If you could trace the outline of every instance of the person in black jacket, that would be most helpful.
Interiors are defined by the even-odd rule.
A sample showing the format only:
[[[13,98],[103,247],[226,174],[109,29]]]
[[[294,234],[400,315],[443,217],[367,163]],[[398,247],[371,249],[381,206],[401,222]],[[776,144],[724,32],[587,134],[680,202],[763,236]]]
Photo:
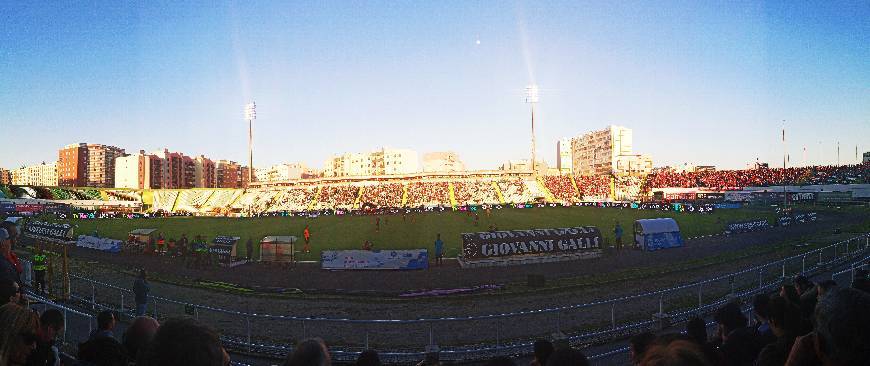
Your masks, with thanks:
[[[748,319],[743,315],[738,303],[734,302],[730,302],[718,310],[714,316],[714,319],[718,325],[717,336],[720,350],[724,358],[724,364],[733,366],[752,365],[757,356],[760,349],[753,330],[747,326]]]
[[[761,351],[757,361],[756,366],[781,365],[785,364],[792,347],[795,339],[801,327],[801,322],[799,310],[793,306],[783,298],[778,296],[775,296],[770,299],[767,311],[768,315],[767,320],[771,330],[776,337],[775,341],[765,346]]]
[[[138,278],[134,282],[133,287],[133,291],[135,295],[135,300],[136,304],[135,315],[138,316],[143,316],[147,309],[148,296],[150,291],[150,286],[147,280],[147,274],[145,270],[141,268]]]

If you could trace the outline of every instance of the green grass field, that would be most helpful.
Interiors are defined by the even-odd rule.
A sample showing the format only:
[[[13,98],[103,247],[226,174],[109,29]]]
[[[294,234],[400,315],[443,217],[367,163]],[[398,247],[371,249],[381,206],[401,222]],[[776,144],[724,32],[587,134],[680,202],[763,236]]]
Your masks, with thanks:
[[[185,232],[191,240],[197,234],[210,239],[219,234],[242,237],[238,250],[240,255],[244,254],[244,242],[251,238],[256,242],[268,235],[295,235],[301,239],[305,225],[310,225],[312,253],[300,255],[300,260],[319,260],[319,250],[340,249],[360,249],[365,240],[370,240],[376,249],[395,249],[432,248],[437,233],[441,233],[447,257],[455,257],[461,250],[461,233],[487,230],[493,224],[500,230],[566,227],[588,225],[599,227],[607,243],[612,243],[614,223],[618,220],[624,228],[626,237],[631,237],[633,221],[642,218],[672,217],[678,222],[684,237],[721,233],[728,222],[760,218],[774,219],[775,213],[771,210],[745,209],[719,210],[711,214],[702,214],[604,208],[572,207],[568,208],[546,208],[493,210],[491,216],[481,211],[478,225],[474,226],[474,217],[463,212],[428,213],[408,215],[404,222],[401,216],[381,216],[380,232],[375,232],[375,216],[359,216],[306,218],[288,217],[236,218],[183,217],[152,219],[116,219],[68,220],[71,224],[76,225],[75,234],[91,234],[96,230],[100,236],[125,240],[129,231],[139,228],[156,228],[167,238],[178,238]]]

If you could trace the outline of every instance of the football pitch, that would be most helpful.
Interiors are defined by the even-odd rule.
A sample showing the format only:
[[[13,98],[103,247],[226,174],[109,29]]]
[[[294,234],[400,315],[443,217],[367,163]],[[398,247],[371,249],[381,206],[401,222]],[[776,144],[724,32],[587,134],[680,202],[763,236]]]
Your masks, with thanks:
[[[543,207],[545,208],[503,209],[477,212],[478,218],[473,213],[461,211],[430,212],[400,215],[356,216],[322,216],[315,218],[289,217],[227,218],[211,217],[181,217],[134,219],[75,219],[67,221],[75,226],[75,235],[91,235],[95,231],[102,237],[125,240],[131,230],[143,228],[157,229],[166,239],[179,238],[183,232],[191,239],[200,234],[208,241],[219,235],[236,236],[241,238],[238,247],[238,255],[244,255],[246,242],[250,237],[256,244],[267,235],[293,235],[301,238],[296,248],[301,249],[303,229],[308,225],[311,236],[311,253],[301,253],[299,260],[319,260],[319,250],[361,249],[365,240],[372,242],[375,249],[432,249],[436,234],[440,233],[445,246],[445,257],[455,257],[461,250],[461,233],[490,230],[491,225],[500,230],[551,228],[582,226],[598,226],[608,246],[614,241],[614,228],[617,221],[624,229],[624,242],[629,243],[635,219],[670,217],[678,222],[684,238],[723,232],[725,225],[730,222],[765,218],[772,222],[776,215],[772,209],[722,209],[709,214],[686,213],[628,209],[584,207]],[[375,223],[380,218],[379,230]]]

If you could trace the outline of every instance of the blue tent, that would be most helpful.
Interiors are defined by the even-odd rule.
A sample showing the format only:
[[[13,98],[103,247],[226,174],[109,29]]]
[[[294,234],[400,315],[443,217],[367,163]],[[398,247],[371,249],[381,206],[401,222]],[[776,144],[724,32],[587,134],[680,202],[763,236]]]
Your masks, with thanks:
[[[640,219],[635,221],[634,229],[635,237],[635,242],[637,246],[647,251],[652,251],[656,250],[683,246],[683,240],[681,236],[680,230],[675,220],[671,218],[659,218],[655,219]]]

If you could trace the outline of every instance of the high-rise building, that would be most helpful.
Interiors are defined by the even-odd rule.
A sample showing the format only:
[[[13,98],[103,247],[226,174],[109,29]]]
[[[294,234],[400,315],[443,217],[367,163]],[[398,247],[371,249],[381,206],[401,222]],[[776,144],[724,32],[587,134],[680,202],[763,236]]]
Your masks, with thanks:
[[[332,157],[326,161],[324,171],[324,176],[329,177],[358,176],[374,176],[408,174],[419,172],[419,157],[417,152],[406,149],[382,148],[369,153],[346,153],[342,155],[337,155]]]
[[[58,169],[59,186],[86,186],[88,179],[88,148],[86,143],[78,143],[64,146],[59,152],[57,169]]]
[[[65,186],[114,187],[114,164],[117,157],[126,155],[124,149],[108,145],[96,144],[77,143],[68,145],[59,150],[57,169],[58,169],[59,185]]]
[[[423,172],[436,172],[440,173],[455,172],[461,172],[466,170],[464,165],[455,152],[450,151],[446,152],[433,152],[424,154],[423,159]]]
[[[602,130],[590,132],[578,137],[571,139],[571,156],[574,175],[639,175],[648,174],[652,168],[652,161],[649,156],[632,153],[632,130],[625,127],[612,125]]]
[[[114,187],[114,180],[115,158],[126,155],[124,149],[112,146],[97,144],[87,144],[87,153],[88,157],[87,172],[87,186],[94,187]]]
[[[194,163],[194,179],[195,183],[194,186],[198,188],[214,188],[216,184],[215,169],[215,163],[202,155],[200,155],[193,159]]]
[[[241,167],[237,162],[226,160],[219,160],[216,164],[215,172],[216,188],[241,188]]]
[[[145,189],[155,189],[164,188],[163,183],[163,168],[164,160],[157,156],[152,154],[146,154],[140,150],[139,154],[125,156],[116,158],[115,165],[115,188],[122,188]]]
[[[556,150],[556,168],[559,174],[571,174],[573,170],[572,168],[571,147],[571,138],[563,138],[557,141]]]
[[[16,185],[45,186],[57,186],[58,184],[57,162],[46,163],[44,162],[40,164],[28,166],[13,170],[11,173],[11,184]]]
[[[250,180],[249,182],[249,177],[254,178],[255,183],[256,181],[256,177],[250,172],[250,168],[246,166],[242,166],[241,168],[240,166],[240,179],[238,183],[238,187],[242,188],[246,188],[249,186]]]
[[[169,189],[175,189],[192,188],[196,187],[196,164],[194,159],[181,153],[175,152],[169,152],[167,148],[160,151],[156,151],[152,153],[164,160],[162,168],[162,182],[161,187]]]
[[[0,168],[0,184],[2,184],[6,185],[11,184],[12,177],[11,172],[11,171],[6,169]]]

